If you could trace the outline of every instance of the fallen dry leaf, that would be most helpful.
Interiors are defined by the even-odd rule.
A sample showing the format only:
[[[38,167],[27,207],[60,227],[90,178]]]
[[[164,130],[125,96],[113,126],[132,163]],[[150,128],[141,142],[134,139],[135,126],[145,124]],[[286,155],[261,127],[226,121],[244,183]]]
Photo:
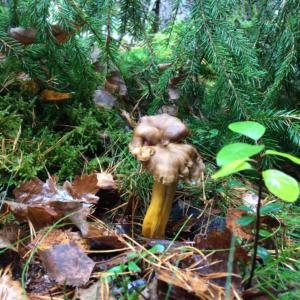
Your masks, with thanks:
[[[9,32],[9,35],[21,43],[25,45],[28,45],[34,43],[36,38],[37,32],[37,30],[33,28],[28,28],[18,27],[14,27],[16,28],[11,28]]]
[[[115,266],[128,263],[128,256],[133,253],[132,252],[131,250],[127,250],[120,254],[115,256],[110,259],[102,260],[104,259],[102,259],[96,263],[98,268],[102,271],[106,271]]]
[[[227,228],[223,231],[219,230],[215,230],[210,232],[207,237],[203,237],[202,235],[196,235],[194,239],[195,243],[195,247],[199,249],[211,250],[222,249],[229,252],[232,235],[232,234]],[[246,251],[242,248],[240,246],[236,245],[235,253],[236,257],[237,258],[243,261],[247,261],[247,255]]]
[[[241,238],[242,239],[249,239],[254,237],[254,235],[250,232],[253,228],[253,224],[252,223],[247,226],[242,226],[237,223],[238,219],[243,216],[247,216],[248,214],[247,212],[242,210],[232,208],[228,208],[230,209],[227,209],[226,220],[226,225],[229,230],[237,236]]]
[[[96,204],[99,198],[95,194],[102,188],[107,189],[109,185],[111,188],[114,182],[109,173],[95,173],[93,174],[76,177],[72,183],[66,181],[62,187],[57,186],[56,182],[56,178],[52,177],[45,182],[37,178],[31,180],[22,184],[13,191],[15,197],[17,202],[5,201],[9,209],[19,221],[25,221],[30,220],[35,228],[40,228],[49,225],[67,215],[70,215],[69,219],[76,223],[77,227],[81,230],[82,234],[87,234],[86,218],[90,212],[91,205]]]
[[[160,268],[161,269],[155,268],[155,271],[158,279],[167,283],[171,285],[185,290],[192,295],[198,296],[201,299],[209,300],[218,299],[223,299],[215,296],[224,296],[224,289],[210,282],[210,280],[199,274],[195,272],[192,272],[188,270],[177,269],[173,271]]]
[[[37,82],[33,80],[29,80],[27,81],[23,81],[21,84],[21,86],[22,90],[30,92],[33,94],[37,94],[39,90],[39,86]]]
[[[158,111],[158,113],[162,114],[163,113],[170,114],[168,115],[174,116],[176,117],[178,113],[178,107],[175,105],[163,105]]]
[[[30,80],[31,79],[29,74],[28,74],[24,72],[18,72],[16,75],[16,79],[22,81]]]
[[[76,29],[77,30],[64,31],[58,24],[52,25],[51,29],[52,31],[52,33],[56,39],[58,43],[59,44],[63,44],[68,41],[71,36],[78,30],[80,29],[80,25],[78,24],[74,24],[73,22],[73,24]]]
[[[174,77],[169,80],[168,88],[167,89],[169,97],[169,100],[172,101],[178,100],[180,97],[181,93],[177,86],[182,80],[183,79],[180,75],[180,77]]]
[[[172,63],[162,63],[157,65],[158,69],[162,71],[168,69],[171,65],[172,67]]]
[[[26,273],[26,281],[25,286],[27,294],[30,298],[31,300],[36,298],[36,294],[42,295],[46,293],[46,295],[49,295],[49,290],[52,290],[58,287],[57,283],[50,279],[43,265],[40,260],[36,257],[35,256],[31,259],[28,270]],[[18,267],[22,269],[22,264]],[[24,260],[23,263],[25,262]]]
[[[35,248],[33,247],[38,247],[38,249],[42,251],[50,248],[56,245],[66,243],[72,242],[76,243],[77,246],[81,248],[82,251],[86,251],[90,249],[90,247],[88,241],[81,236],[79,232],[72,232],[68,230],[54,229],[47,233],[48,229],[47,227],[45,230],[43,230],[39,231],[37,235],[33,241],[28,245],[30,249]]]
[[[83,236],[93,241],[93,248],[108,249],[106,248],[113,249],[121,249],[125,247],[127,247],[126,246],[122,238],[116,233],[115,232],[104,227],[96,224],[88,224],[87,231],[87,233]]]
[[[104,296],[106,295],[102,295],[102,294],[104,290],[102,286],[101,288],[101,281],[99,281],[94,283],[87,288],[79,288],[76,294],[73,299],[74,300],[93,300],[106,299],[108,298]]]
[[[213,273],[217,274],[219,273],[224,274],[228,274],[228,269],[227,265],[229,256],[232,236],[231,232],[227,229],[224,231],[220,231],[216,230],[210,232],[206,238],[201,235],[196,235],[194,239],[195,243],[195,247],[201,250],[210,250],[217,251],[212,253],[198,266],[202,267],[199,270],[200,273],[209,275]],[[243,263],[245,264],[248,260],[248,256],[246,251],[240,246],[235,243],[233,264],[232,269],[233,276],[232,277],[232,283],[231,287],[236,290],[236,292],[240,293],[242,289],[242,279],[240,275],[239,263]],[[219,277],[211,280],[221,286],[225,287],[226,283],[226,276],[222,277],[224,278]]]
[[[255,220],[253,220],[253,222],[246,226],[242,226],[238,224],[237,223],[238,219],[242,217],[243,216],[253,216],[253,214],[250,214],[245,211],[237,209],[228,209],[227,212],[226,221],[226,225],[229,230],[237,236],[241,238],[242,239],[249,239],[254,237],[254,234],[252,233],[255,229]],[[270,230],[274,228],[278,228],[280,225],[280,221],[275,218],[271,216],[267,215],[265,216],[261,216],[260,221],[260,229],[265,229]],[[283,223],[282,226],[284,226]]]
[[[51,224],[68,214],[76,212],[81,214],[81,209],[84,208],[88,209],[90,205],[88,200],[92,201],[99,198],[92,194],[89,199],[86,196],[75,198],[65,189],[56,186],[56,182],[54,178],[49,178],[45,183],[36,178],[24,183],[18,188],[14,190],[15,197],[18,202],[5,201],[10,210],[19,221],[25,221],[30,220],[35,228],[40,228]]]
[[[5,225],[4,226],[0,231],[0,248],[9,248],[13,249],[14,248],[12,244],[17,240],[18,236],[18,227],[17,225],[12,223],[9,223]]]
[[[75,242],[72,241],[68,243],[63,243],[44,250],[39,251],[39,255],[49,275],[49,278],[56,281],[59,284],[64,285],[79,286],[83,285],[87,283],[89,279],[95,264],[92,259],[87,256]]]
[[[125,83],[125,82],[121,76],[119,71],[113,71],[106,77],[105,86],[105,90],[111,93],[116,94],[120,96],[127,96],[128,94],[127,87]]]
[[[97,186],[101,188],[99,189],[106,190],[112,190],[116,189],[116,184],[113,178],[112,174],[104,172],[100,172],[102,173],[97,173]]]
[[[100,189],[105,190],[110,189],[114,189],[116,188],[116,184],[113,178],[112,174],[106,172],[103,172],[99,173],[94,173],[89,175],[81,176],[75,176],[75,177],[70,187],[67,188],[71,194],[75,197],[81,197],[84,195],[96,194]]]
[[[97,107],[104,108],[112,108],[114,105],[116,101],[116,98],[106,91],[101,89],[97,89],[94,93],[93,98],[94,102]]]
[[[271,287],[267,287],[266,290],[268,291],[263,291],[253,288],[243,291],[242,295],[242,299],[245,300],[267,300],[278,299],[279,294],[275,289]]]
[[[26,296],[23,291],[20,283],[16,281],[13,280],[11,275],[9,269],[5,269],[7,270],[1,270],[0,273],[0,299],[3,300],[24,300],[28,299],[29,300]]]
[[[38,83],[29,76],[30,75],[24,72],[19,72],[21,73],[17,73],[16,78],[17,80],[21,82],[21,86],[22,90],[27,91],[29,91],[35,94],[36,93],[39,91],[39,87]]]
[[[48,89],[44,89],[41,94],[41,98],[46,101],[60,101],[69,99],[73,96],[72,95],[71,93],[58,92],[53,90]]]
[[[57,40],[58,44],[62,44],[66,42],[70,37],[72,33],[67,32],[63,31],[61,27],[58,25],[53,25],[51,29],[52,31],[52,33],[56,39],[56,42]]]
[[[169,100],[172,101],[178,100],[180,97],[180,90],[176,88],[172,87],[169,87],[168,90]]]
[[[179,231],[183,232],[181,233],[191,232],[192,227],[200,221],[196,218],[194,217],[190,218],[187,222],[187,217],[184,217],[177,221],[170,220],[168,225],[167,228],[167,232],[172,234],[176,234]],[[184,228],[183,226],[184,224]]]

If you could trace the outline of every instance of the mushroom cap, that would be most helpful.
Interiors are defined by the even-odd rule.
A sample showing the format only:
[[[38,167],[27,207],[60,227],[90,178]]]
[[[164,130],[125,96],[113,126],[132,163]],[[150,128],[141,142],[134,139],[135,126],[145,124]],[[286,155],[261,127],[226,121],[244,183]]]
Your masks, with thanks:
[[[135,147],[147,146],[161,144],[166,145],[171,142],[177,142],[189,135],[189,131],[185,124],[175,117],[171,116],[167,114],[160,114],[152,116],[145,116],[141,118],[139,122],[134,131],[132,142],[129,145],[131,153]]]
[[[152,174],[155,180],[167,185],[175,182],[180,179],[182,179],[193,183],[199,181],[204,169],[204,164],[199,154],[195,148],[188,144],[179,144],[169,143],[168,145],[144,146],[136,148],[136,152],[134,154],[137,159],[141,161],[144,169]]]

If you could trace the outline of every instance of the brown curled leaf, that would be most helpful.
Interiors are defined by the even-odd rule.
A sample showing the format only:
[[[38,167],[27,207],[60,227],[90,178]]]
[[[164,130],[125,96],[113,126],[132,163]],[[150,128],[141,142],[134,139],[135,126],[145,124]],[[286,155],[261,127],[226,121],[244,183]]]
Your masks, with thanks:
[[[28,45],[34,43],[36,38],[37,32],[37,30],[33,28],[28,28],[18,27],[14,27],[16,28],[11,28],[9,32],[9,35],[24,45]]]
[[[155,268],[155,270],[158,280],[165,282],[172,287],[182,289],[186,290],[189,293],[190,297],[184,299],[194,299],[193,296],[201,297],[198,299],[223,299],[217,296],[224,296],[224,289],[210,282],[209,278],[207,276],[203,276],[198,273],[187,270],[179,269],[169,270],[160,268]]]
[[[41,98],[46,101],[60,101],[69,99],[73,96],[72,95],[71,93],[58,92],[53,90],[48,89],[44,89],[41,94]]]
[[[69,243],[70,241],[75,242],[77,246],[81,248],[82,252],[90,249],[88,241],[81,236],[79,232],[72,232],[68,230],[54,229],[50,230],[52,231],[47,231],[50,229],[46,228],[44,229],[39,231],[33,241],[28,245],[30,249],[36,247],[41,251],[51,248],[56,245]]]
[[[158,113],[163,114],[168,114],[168,115],[176,117],[178,113],[178,107],[175,105],[163,105],[158,111]]]
[[[87,233],[83,236],[86,238],[93,241],[94,245],[101,248],[112,249],[120,249],[126,247],[124,243],[122,238],[115,232],[106,228],[98,226],[95,224],[88,224],[87,231]]]
[[[117,99],[113,96],[107,91],[101,89],[97,89],[94,93],[93,98],[95,105],[100,108],[112,108],[115,104],[116,100]]]
[[[24,222],[30,220],[35,228],[40,228],[52,224],[65,216],[69,216],[69,219],[73,220],[80,229],[85,231],[84,223],[86,223],[86,219],[90,211],[91,204],[98,202],[98,198],[95,194],[102,188],[98,185],[97,174],[88,175],[75,179],[74,184],[66,181],[62,187],[58,186],[54,177],[49,178],[46,182],[44,182],[36,178],[22,184],[17,188],[13,192],[17,201],[5,201],[5,203],[9,209],[19,221]]]
[[[172,63],[161,63],[157,65],[158,69],[162,71],[168,69],[171,65],[172,67]]]
[[[73,34],[75,34],[76,31],[77,30],[79,30],[81,26],[78,24],[72,23],[76,29],[76,30],[71,30],[67,31],[61,28],[62,27],[57,24],[53,25],[52,24],[51,31],[52,29],[52,33],[56,39],[57,43],[61,45],[62,44],[66,43]]]
[[[195,247],[201,250],[212,250],[213,252],[206,257],[203,262],[198,266],[201,267],[198,271],[202,274],[222,273],[226,274],[228,270],[227,264],[230,251],[232,237],[232,233],[227,229],[225,231],[221,231],[217,230],[210,232],[206,238],[202,235],[196,235],[194,239],[195,243]],[[242,247],[235,243],[234,248],[234,256],[232,268],[233,277],[232,278],[232,289],[235,289],[237,291],[241,291],[242,287],[242,279],[240,275],[240,264],[248,262],[248,256],[246,251]],[[213,279],[213,281],[220,286],[226,287],[226,275],[225,277]]]
[[[49,275],[49,278],[56,281],[59,284],[64,285],[79,286],[83,285],[87,283],[89,279],[95,264],[81,249],[75,242],[71,241],[71,242],[59,244],[41,251],[39,251],[39,255]]]
[[[105,90],[111,93],[116,94],[120,96],[127,96],[128,94],[127,87],[124,80],[121,76],[120,72],[118,71],[113,71],[106,77],[105,86]]]
[[[253,228],[253,225],[251,224],[247,226],[242,226],[238,224],[238,220],[243,216],[247,216],[249,214],[248,213],[242,210],[236,209],[227,209],[226,221],[226,225],[229,230],[237,236],[241,238],[242,239],[249,239],[254,237],[252,233],[251,232]]]
[[[174,77],[169,80],[168,89],[167,89],[170,101],[174,101],[179,99],[181,94],[179,87],[178,89],[178,84],[184,79],[180,76],[181,77]]]
[[[18,236],[18,232],[19,228],[16,224],[10,223],[7,224],[6,223],[0,231],[0,249],[3,248],[13,248],[13,243],[17,240]]]
[[[109,292],[107,288],[105,288],[105,284],[104,281],[99,280],[88,287],[86,288],[80,288],[76,291],[76,295],[74,296],[73,300],[77,299],[80,300],[91,300],[106,299],[110,299],[109,296]],[[112,300],[116,298],[111,299]]]

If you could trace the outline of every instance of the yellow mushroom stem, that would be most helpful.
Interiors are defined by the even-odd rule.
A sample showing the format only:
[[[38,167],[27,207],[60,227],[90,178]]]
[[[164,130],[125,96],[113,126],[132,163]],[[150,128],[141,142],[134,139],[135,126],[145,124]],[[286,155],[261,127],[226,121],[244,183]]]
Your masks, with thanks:
[[[172,206],[172,204],[178,181],[176,181],[168,185],[163,184],[157,181],[154,181],[151,202],[143,222],[142,230],[143,236],[150,238],[163,238],[165,234],[165,231],[167,223],[168,222]]]

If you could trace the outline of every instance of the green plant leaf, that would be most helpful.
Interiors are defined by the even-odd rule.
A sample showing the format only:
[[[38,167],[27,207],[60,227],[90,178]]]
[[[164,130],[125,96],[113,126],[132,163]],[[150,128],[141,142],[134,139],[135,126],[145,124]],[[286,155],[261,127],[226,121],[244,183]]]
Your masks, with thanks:
[[[111,273],[116,273],[116,274],[124,272],[125,270],[126,269],[124,264],[120,264],[120,265],[115,266],[109,269],[108,272]]]
[[[264,145],[252,145],[245,143],[234,143],[225,146],[218,152],[217,157],[216,159],[219,166],[223,166],[232,162],[239,160],[244,160],[259,153],[260,152],[264,149]]]
[[[255,220],[255,216],[247,215],[243,215],[245,216],[241,216],[236,222],[238,225],[242,226],[246,226],[250,224]]]
[[[164,245],[161,244],[157,244],[155,245],[147,251],[150,251],[148,252],[155,253],[162,253],[166,250],[165,249]]]
[[[128,263],[128,270],[132,272],[141,272],[141,269],[140,268],[135,262],[131,261]]]
[[[250,207],[243,205],[239,206],[238,205],[237,209],[245,211],[251,213],[253,213],[253,209]]]
[[[228,128],[234,132],[241,134],[250,138],[256,141],[261,138],[264,134],[266,129],[264,126],[259,123],[252,121],[243,121],[239,122],[236,122],[229,124]]]
[[[130,260],[134,259],[138,257],[139,257],[139,254],[137,252],[131,251],[133,252],[128,253],[127,257],[129,261]]]
[[[260,229],[259,231],[259,235],[262,237],[268,237],[272,236],[272,232],[269,231],[264,229]]]
[[[271,261],[272,259],[271,255],[269,253],[265,248],[258,246],[257,251],[258,256],[260,256],[264,262],[265,263],[267,263]]]
[[[271,213],[275,211],[277,211],[283,208],[284,205],[280,202],[273,202],[264,206],[260,209],[260,213],[263,215]]]
[[[271,169],[263,172],[262,173],[263,178],[266,186],[269,190],[272,193],[279,198],[287,202],[295,202],[297,199],[299,195],[299,186],[297,181],[292,177],[278,170]]]
[[[226,165],[222,166],[220,170],[219,170],[215,173],[212,176],[213,179],[217,179],[223,177],[245,170],[250,169],[252,169],[252,167],[249,163],[244,160],[238,160],[236,161],[235,161]]]
[[[268,155],[275,155],[287,158],[288,159],[295,163],[300,165],[300,159],[297,157],[290,154],[285,153],[276,151],[274,150],[267,150],[265,153]]]

